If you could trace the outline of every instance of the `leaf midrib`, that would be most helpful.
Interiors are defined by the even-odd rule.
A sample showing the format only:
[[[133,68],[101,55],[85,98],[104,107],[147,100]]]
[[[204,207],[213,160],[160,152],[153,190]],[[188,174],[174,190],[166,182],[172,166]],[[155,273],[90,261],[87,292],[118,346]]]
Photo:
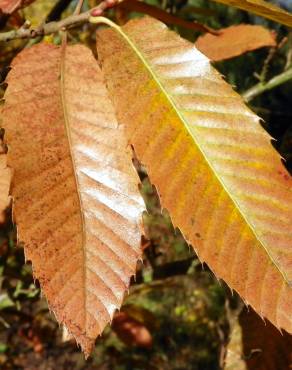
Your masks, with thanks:
[[[86,252],[85,248],[86,234],[85,222],[84,215],[82,211],[83,207],[83,203],[79,189],[79,183],[76,170],[76,162],[74,153],[73,149],[72,139],[69,120],[69,115],[66,102],[65,83],[66,58],[67,40],[66,34],[63,34],[61,50],[60,75],[61,104],[62,105],[65,129],[68,141],[72,167],[72,171],[74,176],[74,180],[78,196],[79,204],[79,210],[82,226],[82,248],[83,262],[82,266],[83,270],[83,274],[84,299],[83,306],[85,322],[85,329],[86,331],[87,317],[86,304],[87,300],[86,277]]]

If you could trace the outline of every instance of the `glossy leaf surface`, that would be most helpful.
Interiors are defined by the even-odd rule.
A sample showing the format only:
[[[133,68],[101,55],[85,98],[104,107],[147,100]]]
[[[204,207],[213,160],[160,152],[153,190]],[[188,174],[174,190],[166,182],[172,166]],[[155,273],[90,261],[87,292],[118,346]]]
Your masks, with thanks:
[[[291,233],[292,215],[292,179],[281,162],[281,158],[272,146],[270,137],[260,124],[258,117],[245,106],[242,100],[211,66],[208,59],[190,43],[167,29],[165,25],[149,17],[138,21],[131,21],[125,27],[98,31],[97,44],[98,52],[109,90],[115,104],[119,120],[125,124],[128,139],[133,145],[138,157],[147,169],[153,184],[157,187],[163,207],[169,210],[174,225],[180,228],[186,239],[192,244],[202,261],[206,261],[215,274],[222,278],[262,315],[268,318],[277,326],[292,332],[292,237]]]
[[[26,259],[32,261],[34,276],[39,280],[50,307],[60,322],[64,324],[82,347],[87,356],[90,352],[95,339],[112,319],[114,312],[121,304],[131,276],[135,273],[136,263],[141,256],[140,240],[141,236],[140,221],[144,205],[138,189],[138,178],[133,167],[129,150],[121,127],[117,122],[96,61],[88,49],[78,45],[62,49],[52,45],[41,44],[22,51],[14,60],[7,80],[8,86],[5,96],[6,100],[3,113],[3,123],[10,148],[8,162],[15,171],[12,193],[14,200],[14,215],[18,228],[18,240],[24,244]]]

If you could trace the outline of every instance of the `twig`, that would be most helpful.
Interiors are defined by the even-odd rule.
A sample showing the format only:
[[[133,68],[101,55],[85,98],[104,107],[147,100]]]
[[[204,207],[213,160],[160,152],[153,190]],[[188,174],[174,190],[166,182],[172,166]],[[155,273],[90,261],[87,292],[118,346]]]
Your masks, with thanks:
[[[74,12],[74,15],[76,15],[80,14],[83,4],[84,0],[79,0]]]
[[[266,81],[266,78],[269,70],[271,61],[274,59],[278,51],[284,46],[287,41],[287,37],[283,37],[281,41],[275,46],[277,47],[272,47],[269,51],[268,55],[264,62],[262,70],[259,77],[259,81],[263,83],[267,82]]]
[[[289,69],[274,77],[266,83],[261,82],[257,84],[248,90],[242,95],[245,101],[248,102],[255,98],[257,96],[278,86],[292,79],[292,68],[289,68]]]
[[[156,266],[153,268],[153,272],[152,276],[153,280],[159,280],[180,275],[185,275],[188,271],[192,265],[194,261],[197,261],[197,257],[193,256],[192,257],[182,260],[166,263],[163,265]],[[138,271],[135,278],[133,282],[135,284],[141,284],[145,281],[143,281],[142,271]],[[195,271],[208,271],[208,267],[206,265],[203,269],[201,262],[195,265]]]
[[[56,22],[51,22],[43,24],[34,29],[20,28],[16,30],[0,33],[0,42],[6,42],[17,39],[30,39],[38,37],[55,33],[61,30],[65,30],[69,28],[75,27],[88,22],[91,15],[100,15],[107,9],[111,7],[117,3],[117,1],[109,0],[105,0],[96,7],[88,11],[83,13],[70,16],[60,21]]]
[[[287,42],[288,40],[288,47],[287,58],[285,68],[285,70],[289,69],[292,64],[292,31],[290,31],[288,35]]]

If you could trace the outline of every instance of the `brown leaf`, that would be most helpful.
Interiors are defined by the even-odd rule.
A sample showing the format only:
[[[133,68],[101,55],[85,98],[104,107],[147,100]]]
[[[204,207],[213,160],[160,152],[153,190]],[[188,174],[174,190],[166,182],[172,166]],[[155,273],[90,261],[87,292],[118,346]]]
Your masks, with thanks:
[[[191,243],[202,261],[206,261],[215,274],[222,278],[261,314],[278,326],[292,332],[292,190],[292,179],[281,162],[281,157],[272,146],[270,136],[260,125],[258,117],[245,106],[241,97],[227,84],[210,64],[209,60],[190,43],[167,29],[164,25],[151,17],[129,22],[125,27],[99,31],[97,43],[98,53],[111,95],[119,118],[125,125],[128,139],[134,146],[137,156],[146,167],[152,182],[157,188],[163,207],[169,210],[174,225],[180,228],[187,241]]]
[[[213,1],[227,5],[233,6],[243,10],[247,11],[283,24],[289,27],[292,27],[292,14],[284,10],[272,3],[264,0],[213,0]]]
[[[255,50],[264,47],[276,47],[275,35],[270,31],[261,26],[240,24],[242,25],[235,25],[221,30],[219,35],[206,34],[198,38],[195,44],[198,49],[210,59],[214,61],[219,61],[235,57],[247,52]]]
[[[120,312],[115,315],[112,325],[113,330],[115,331],[117,335],[126,345],[144,348],[151,348],[153,343],[152,337],[148,329],[140,322],[135,319],[125,312]]]
[[[8,76],[3,115],[3,124],[6,130],[9,147],[8,162],[15,170],[12,194],[14,198],[14,215],[18,228],[18,240],[24,243],[26,259],[31,260],[35,277],[39,280],[50,307],[59,321],[63,323],[88,355],[96,338],[103,330],[106,324],[111,321],[116,308],[120,307],[131,276],[135,273],[136,263],[141,256],[140,237],[140,217],[144,207],[138,188],[138,177],[134,170],[122,127],[118,125],[104,85],[101,73],[93,56],[87,48],[78,45],[62,50],[54,45],[41,44],[22,51],[13,61],[11,71]]]
[[[228,348],[226,363],[224,370],[235,370],[239,369],[246,370],[287,370],[292,368],[292,336],[285,332],[281,333],[272,325],[268,322],[265,323],[252,309],[248,310],[244,308],[239,317],[239,323],[236,323]],[[236,362],[232,360],[237,360]]]
[[[6,14],[10,14],[19,9],[23,7],[27,6],[31,3],[35,1],[36,0],[0,0],[0,11],[1,11]]]

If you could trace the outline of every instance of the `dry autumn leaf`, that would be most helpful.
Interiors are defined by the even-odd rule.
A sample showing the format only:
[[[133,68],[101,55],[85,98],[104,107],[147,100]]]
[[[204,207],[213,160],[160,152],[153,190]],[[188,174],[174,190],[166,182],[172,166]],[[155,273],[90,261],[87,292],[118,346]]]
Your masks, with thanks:
[[[0,9],[3,13],[8,14],[10,14],[17,10],[23,7],[27,6],[31,3],[35,1],[36,0],[0,0]]]
[[[265,323],[252,309],[248,310],[245,306],[235,324],[231,334],[231,339],[227,349],[226,363],[224,370],[283,370],[292,368],[292,336],[284,332],[280,333],[275,327],[268,322]]]
[[[239,322],[241,326],[242,334],[242,340],[243,356],[247,364],[247,370],[259,370],[292,369],[292,336],[284,332],[280,332],[272,325],[268,322],[263,322],[259,316],[251,309],[244,308],[239,317]]]
[[[157,187],[163,207],[169,210],[174,225],[180,228],[186,239],[193,245],[201,260],[206,261],[215,274],[223,279],[263,316],[267,317],[277,326],[292,332],[292,244],[291,226],[292,222],[292,180],[271,143],[271,138],[261,126],[258,117],[244,105],[242,100],[211,66],[209,60],[190,43],[169,30],[162,23],[150,18],[130,22],[121,28],[104,19],[95,20],[112,25],[115,29],[99,30],[97,42],[98,52],[109,90],[114,102],[119,119],[125,124],[128,139],[134,146],[137,156],[147,169],[153,184]]]
[[[251,51],[264,47],[276,47],[275,35],[270,31],[261,26],[240,24],[242,25],[235,25],[224,29],[220,29],[220,34],[218,35],[206,34],[198,38],[195,44],[197,48],[211,60],[214,61],[219,61],[235,57],[245,53]]]
[[[48,301],[49,306],[59,321],[63,323],[81,346],[86,355],[90,353],[95,339],[112,319],[115,309],[120,307],[131,277],[135,272],[136,264],[141,255],[140,241],[141,237],[140,220],[145,205],[138,190],[138,177],[134,169],[123,132],[123,127],[118,125],[96,61],[88,49],[78,45],[61,49],[53,45],[41,44],[22,51],[14,60],[7,79],[8,85],[3,113],[3,124],[6,130],[6,137],[9,144],[8,163],[15,171],[12,193],[14,200],[14,215],[18,228],[18,240],[24,244],[26,259],[32,261],[34,275],[39,281]]]
[[[264,0],[212,0],[226,5],[233,6],[253,13],[258,15],[272,20],[283,24],[289,27],[292,27],[292,14],[282,9],[274,4],[268,2]]]

